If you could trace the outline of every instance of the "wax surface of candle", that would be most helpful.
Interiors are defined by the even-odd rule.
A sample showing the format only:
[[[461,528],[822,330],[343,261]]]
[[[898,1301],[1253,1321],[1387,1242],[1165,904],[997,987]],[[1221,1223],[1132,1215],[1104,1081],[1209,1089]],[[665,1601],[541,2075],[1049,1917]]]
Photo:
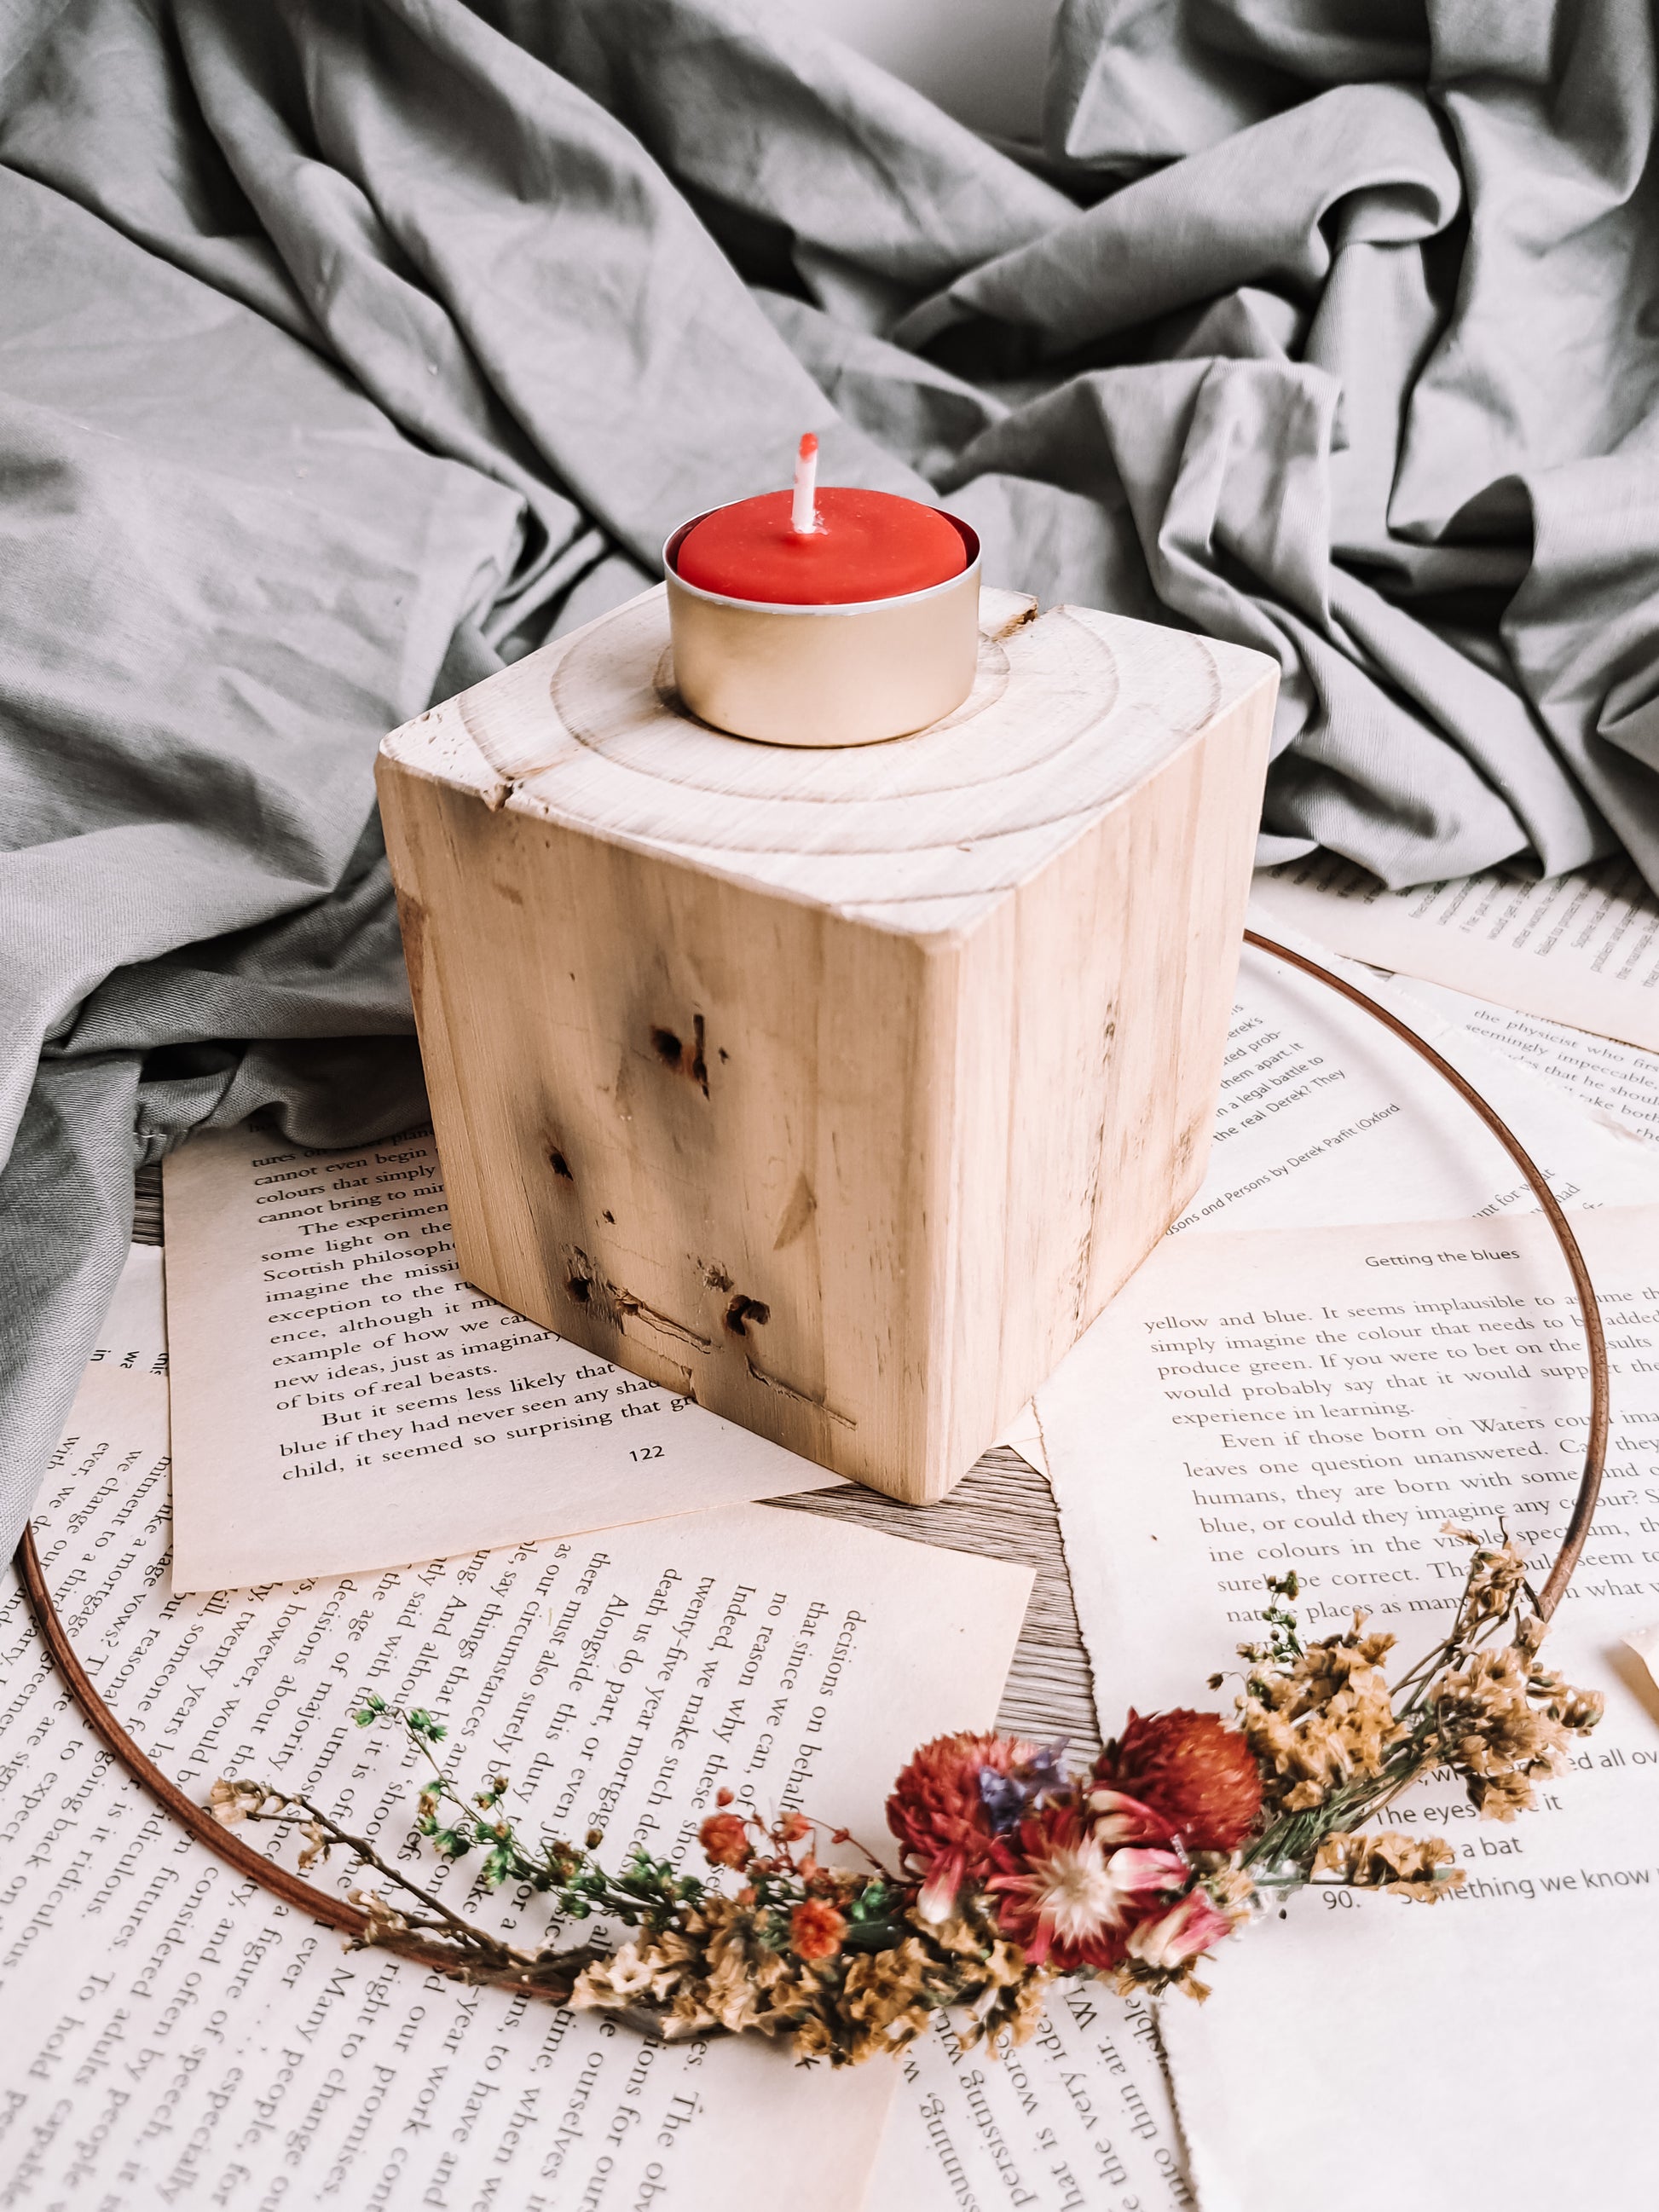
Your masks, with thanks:
[[[698,522],[681,544],[674,563],[683,580],[704,591],[757,602],[789,605],[837,605],[884,599],[928,589],[961,574],[968,564],[964,542],[951,521],[936,511],[895,495],[854,487],[819,487],[816,495],[819,528],[807,535],[791,527],[792,495],[787,491],[763,495],[715,511]]]

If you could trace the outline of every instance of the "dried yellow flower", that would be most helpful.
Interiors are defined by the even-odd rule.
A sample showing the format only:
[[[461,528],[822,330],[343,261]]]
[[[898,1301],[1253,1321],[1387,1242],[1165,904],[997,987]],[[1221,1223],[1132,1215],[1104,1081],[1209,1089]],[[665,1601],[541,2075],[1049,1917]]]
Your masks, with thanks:
[[[301,1832],[304,1840],[298,1856],[298,1866],[301,1872],[307,1872],[319,1861],[326,1859],[331,1839],[320,1822],[313,1819],[306,1823]]]
[[[1314,1875],[1328,1875],[1352,1887],[1383,1889],[1421,1901],[1434,1902],[1462,1885],[1465,1875],[1455,1867],[1453,1849],[1444,1838],[1412,1838],[1390,1829],[1379,1834],[1362,1835],[1336,1832],[1322,1840],[1314,1863]]]
[[[1406,1734],[1395,1717],[1389,1687],[1381,1663],[1395,1643],[1391,1635],[1365,1632],[1364,1614],[1355,1613],[1350,1632],[1311,1644],[1291,1666],[1275,1674],[1252,1674],[1239,1705],[1241,1729],[1263,1771],[1265,1803],[1272,1813],[1314,1809],[1337,1787],[1380,1774],[1389,1752]]]
[[[1460,1608],[1460,1625],[1466,1632],[1481,1623],[1500,1620],[1510,1611],[1525,1588],[1527,1564],[1511,1539],[1498,1548],[1483,1543],[1474,1533],[1449,1522],[1442,1525],[1442,1533],[1468,1543],[1476,1551]]]
[[[1536,1641],[1532,1639],[1474,1654],[1435,1684],[1432,1706],[1441,1757],[1464,1781],[1471,1802],[1486,1816],[1506,1820],[1534,1803],[1531,1779],[1556,1774],[1565,1764],[1568,1736],[1592,1729],[1601,1717],[1602,1701],[1597,1693],[1577,1691],[1536,1662]]]
[[[349,1893],[349,1901],[365,1913],[369,1924],[364,1941],[372,1945],[407,1933],[409,1923],[405,1917],[377,1892],[353,1889]]]

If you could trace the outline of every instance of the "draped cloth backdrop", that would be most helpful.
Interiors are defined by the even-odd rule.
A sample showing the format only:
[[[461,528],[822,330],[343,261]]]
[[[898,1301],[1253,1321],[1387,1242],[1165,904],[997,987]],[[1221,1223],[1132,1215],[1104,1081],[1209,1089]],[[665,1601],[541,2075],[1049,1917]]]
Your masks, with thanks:
[[[355,1142],[416,1119],[423,1099],[370,770],[386,728],[652,581],[665,532],[690,512],[782,482],[800,431],[818,432],[827,477],[948,501],[981,532],[992,580],[1211,631],[1273,653],[1285,672],[1263,856],[1334,848],[1398,885],[1504,861],[1556,872],[1623,844],[1659,883],[1658,256],[1653,25],[1640,0],[1067,0],[1056,26],[1042,147],[995,147],[765,0],[8,0],[0,8],[0,1540],[21,1525],[125,1250],[135,1163],[260,1108],[301,1142]]]

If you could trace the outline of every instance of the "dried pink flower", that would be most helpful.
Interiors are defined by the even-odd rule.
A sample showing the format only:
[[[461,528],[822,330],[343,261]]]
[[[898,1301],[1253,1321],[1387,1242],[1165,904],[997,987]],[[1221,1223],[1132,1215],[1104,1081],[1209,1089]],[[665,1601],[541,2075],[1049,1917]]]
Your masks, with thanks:
[[[1175,1973],[1231,1933],[1234,1923],[1200,1887],[1182,1897],[1168,1911],[1141,1920],[1130,1930],[1126,1945],[1127,1954],[1158,1971]]]
[[[1089,1793],[1085,1803],[1094,1816],[1092,1826],[1098,1840],[1108,1844],[1155,1843],[1168,1844],[1170,1840],[1170,1823],[1160,1814],[1139,1800],[1116,1790],[1097,1787]]]
[[[1019,1942],[1030,1960],[1064,1972],[1085,1966],[1110,1968],[1124,1956],[1124,1932],[1135,1907],[1147,1899],[1178,1890],[1190,1876],[1188,1864],[1177,1852],[1112,1847],[1103,1842],[1073,1807],[1053,1807],[1020,1825],[1016,1838],[1004,1841],[999,1856],[1008,1869],[992,1876],[986,1887],[995,1897],[1002,1933]]]

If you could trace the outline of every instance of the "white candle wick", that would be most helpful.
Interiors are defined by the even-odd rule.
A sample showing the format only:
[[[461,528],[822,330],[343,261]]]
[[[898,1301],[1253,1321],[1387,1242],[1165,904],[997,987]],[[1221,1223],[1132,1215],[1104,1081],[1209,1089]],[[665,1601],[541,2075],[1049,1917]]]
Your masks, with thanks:
[[[818,443],[816,435],[809,431],[800,439],[794,473],[791,522],[792,531],[797,534],[813,534],[820,526],[815,501]]]

